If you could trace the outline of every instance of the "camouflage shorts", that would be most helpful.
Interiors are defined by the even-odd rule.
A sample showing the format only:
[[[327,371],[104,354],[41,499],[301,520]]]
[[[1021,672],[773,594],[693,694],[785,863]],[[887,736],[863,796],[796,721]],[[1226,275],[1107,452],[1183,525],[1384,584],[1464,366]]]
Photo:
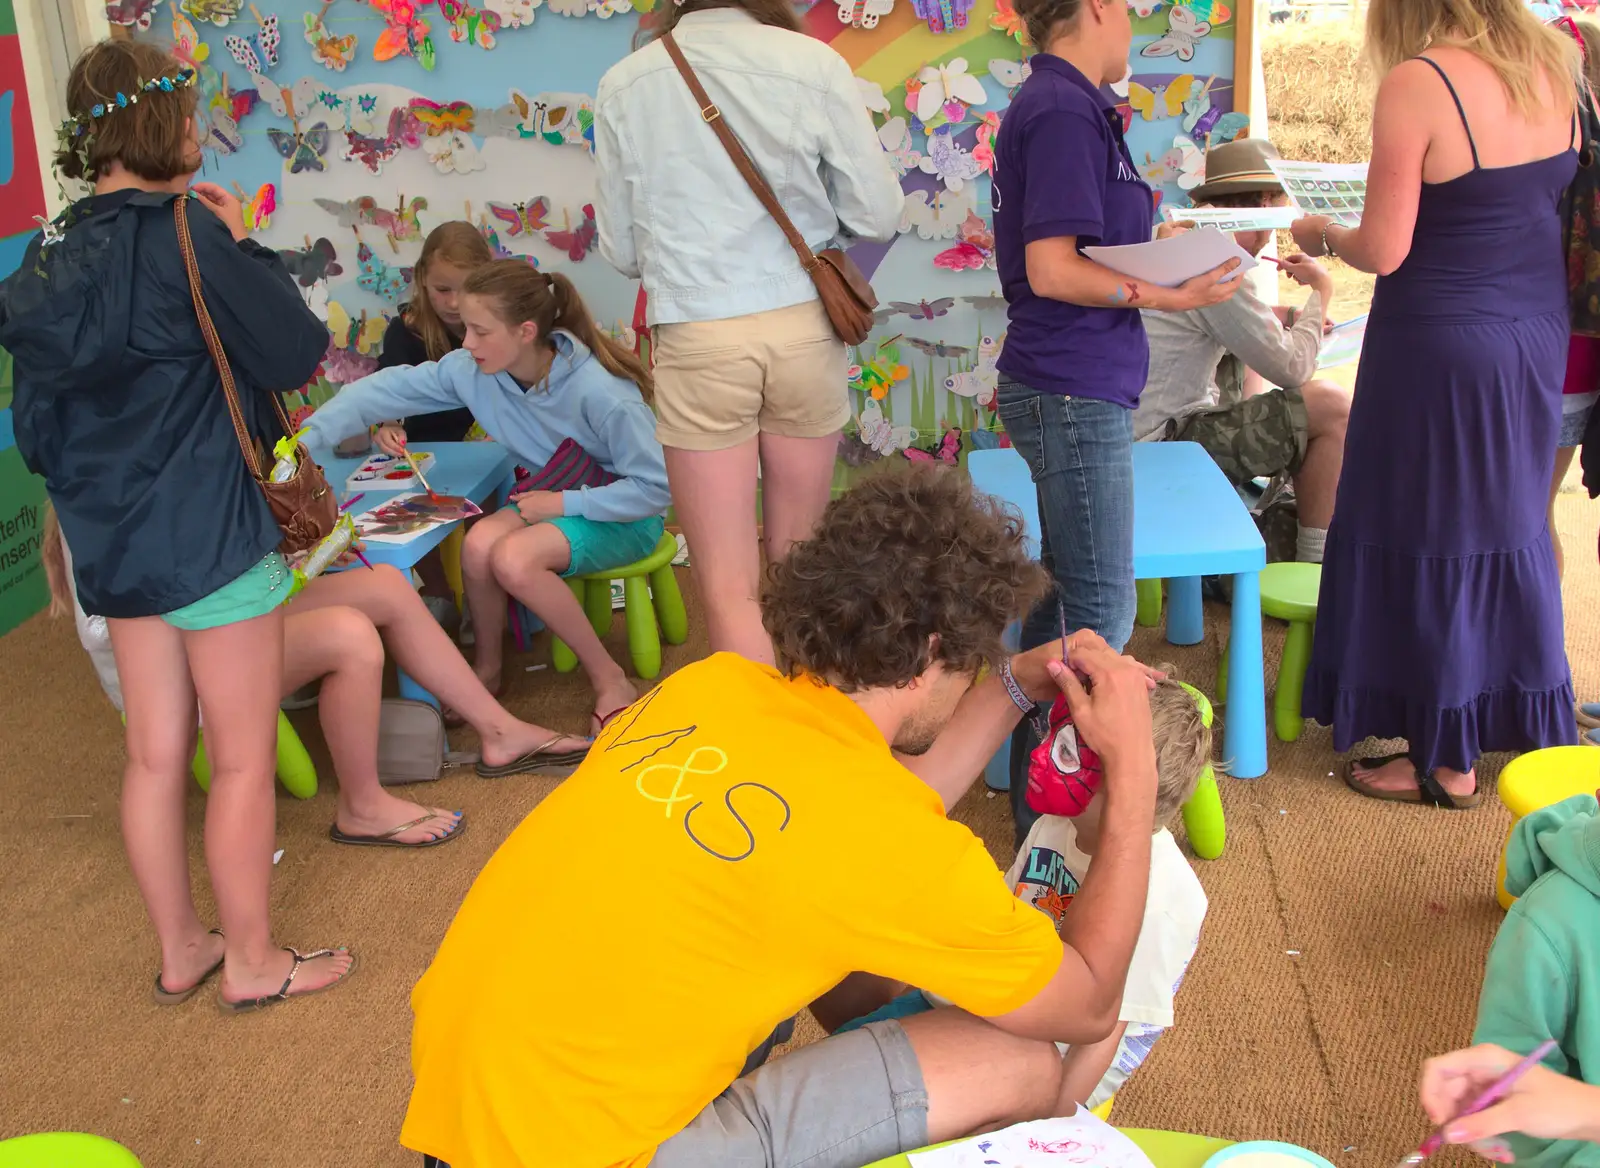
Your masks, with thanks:
[[[1239,482],[1286,473],[1295,474],[1304,461],[1308,439],[1308,421],[1303,395],[1298,389],[1271,389],[1241,400],[1233,405],[1169,421],[1165,439],[1200,443],[1230,480]]]

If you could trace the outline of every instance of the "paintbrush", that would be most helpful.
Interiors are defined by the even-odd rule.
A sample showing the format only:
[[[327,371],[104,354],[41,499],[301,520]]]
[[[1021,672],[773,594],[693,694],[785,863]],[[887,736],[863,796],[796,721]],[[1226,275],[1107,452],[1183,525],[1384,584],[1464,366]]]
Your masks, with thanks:
[[[1471,1101],[1454,1119],[1458,1119],[1484,1110],[1500,1101],[1523,1075],[1536,1066],[1558,1045],[1555,1039],[1544,1042]],[[1400,1162],[1397,1168],[1412,1168],[1437,1152],[1445,1143],[1444,1131],[1447,1125],[1441,1125],[1425,1139],[1418,1149]]]
[[[414,474],[426,490],[430,500],[436,503],[441,501],[441,497],[433,489],[424,475],[417,455],[412,452],[407,448],[407,456]]]

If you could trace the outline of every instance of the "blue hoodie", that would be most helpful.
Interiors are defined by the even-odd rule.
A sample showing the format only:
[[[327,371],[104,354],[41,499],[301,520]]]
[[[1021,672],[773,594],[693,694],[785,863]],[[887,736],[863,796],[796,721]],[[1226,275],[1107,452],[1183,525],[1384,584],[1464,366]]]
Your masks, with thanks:
[[[611,374],[576,337],[562,329],[550,334],[557,351],[546,382],[524,389],[509,373],[484,374],[468,351],[458,349],[437,362],[385,369],[347,385],[313,415],[305,429],[316,442],[330,446],[382,421],[415,413],[445,410],[465,405],[490,437],[512,451],[519,461],[535,472],[547,463],[563,440],[570,437],[618,479],[606,485],[562,492],[565,515],[607,522],[628,522],[662,514],[671,502],[662,449],[655,437],[655,416],[632,381]]]

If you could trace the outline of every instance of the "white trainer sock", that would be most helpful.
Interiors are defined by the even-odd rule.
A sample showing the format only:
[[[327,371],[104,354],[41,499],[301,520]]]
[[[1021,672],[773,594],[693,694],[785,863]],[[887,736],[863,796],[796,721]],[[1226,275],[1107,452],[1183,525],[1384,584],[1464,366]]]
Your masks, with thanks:
[[[1311,528],[1300,526],[1297,529],[1297,545],[1296,558],[1298,562],[1316,563],[1320,564],[1323,560],[1327,529]]]

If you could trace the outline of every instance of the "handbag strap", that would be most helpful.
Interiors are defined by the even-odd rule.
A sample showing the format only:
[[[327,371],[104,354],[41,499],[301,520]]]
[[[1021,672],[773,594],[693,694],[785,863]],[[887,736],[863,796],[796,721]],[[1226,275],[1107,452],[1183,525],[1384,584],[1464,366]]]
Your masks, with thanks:
[[[248,429],[231,367],[203,298],[201,279],[186,211],[189,195],[178,196],[174,203],[175,220],[178,242],[201,332],[219,375],[238,442],[246,463],[256,478],[261,479],[261,467]],[[285,435],[293,435],[293,428],[277,392],[270,395]]]
[[[699,107],[700,115],[716,134],[739,172],[768,213],[775,221],[796,253],[803,268],[810,273],[818,261],[812,251],[781,206],[772,188],[724,120],[720,110],[709,96],[672,35],[669,31],[660,38],[666,51],[686,83]]]

